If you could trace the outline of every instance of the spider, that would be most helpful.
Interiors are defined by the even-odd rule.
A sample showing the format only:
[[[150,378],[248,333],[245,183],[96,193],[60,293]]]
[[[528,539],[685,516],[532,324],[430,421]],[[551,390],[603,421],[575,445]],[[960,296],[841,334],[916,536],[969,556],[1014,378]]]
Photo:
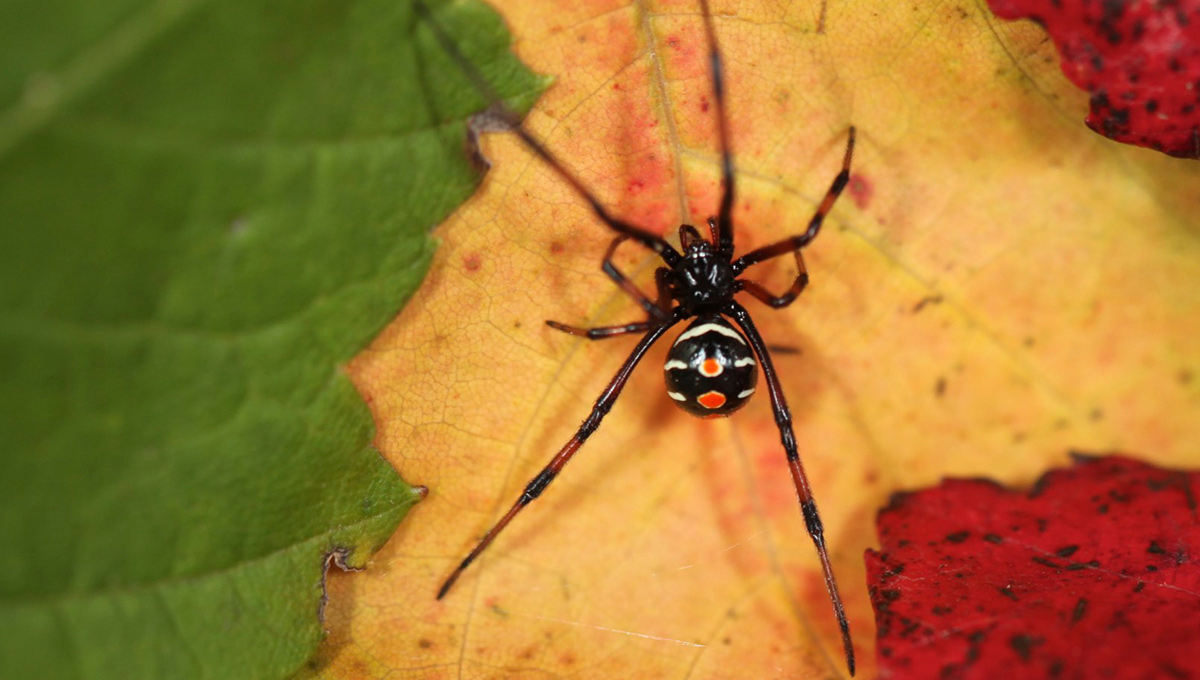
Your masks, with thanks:
[[[447,578],[436,597],[443,599],[465,569],[488,547],[519,512],[541,495],[597,428],[616,401],[636,366],[654,343],[680,322],[694,319],[674,341],[663,368],[667,392],[673,402],[692,415],[707,418],[728,416],[745,405],[755,391],[761,367],[805,525],[818,553],[828,591],[840,629],[849,673],[855,675],[855,658],[847,619],[829,558],[821,520],[797,448],[790,412],[768,349],[747,310],[734,297],[743,291],[776,310],[791,305],[810,281],[801,250],[817,237],[825,217],[848,183],[857,130],[850,125],[842,165],[804,232],[735,257],[733,210],[736,186],[725,101],[723,65],[707,0],[700,0],[706,36],[720,147],[722,193],[717,216],[707,219],[707,239],[691,224],[678,227],[682,252],[658,235],[611,215],[593,193],[536,138],[524,128],[519,116],[507,107],[472,63],[463,54],[421,0],[416,0],[415,7],[441,46],[511,130],[588,204],[599,220],[616,234],[602,262],[602,271],[646,311],[647,320],[618,325],[586,328],[546,320],[550,328],[594,340],[639,333],[644,335],[596,401],[588,417],[545,467],[529,481],[520,497]],[[614,265],[613,258],[618,246],[630,239],[658,255],[665,264],[655,270],[657,298],[647,296]],[[738,277],[752,265],[793,252],[799,272],[787,291],[776,296],[756,282]]]

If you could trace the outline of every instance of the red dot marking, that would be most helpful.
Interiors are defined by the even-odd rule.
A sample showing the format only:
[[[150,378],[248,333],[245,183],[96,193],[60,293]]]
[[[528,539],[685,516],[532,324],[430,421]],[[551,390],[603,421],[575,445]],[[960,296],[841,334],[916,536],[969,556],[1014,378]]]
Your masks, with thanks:
[[[715,409],[723,406],[726,402],[726,398],[722,393],[715,391],[711,391],[701,395],[697,399],[698,403],[709,409]]]
[[[700,373],[706,377],[714,377],[718,375],[722,372],[723,368],[717,360],[713,358],[709,358],[704,360],[700,367]]]
[[[473,254],[464,258],[464,264],[466,269],[471,272],[478,271],[481,266],[481,257],[477,254]]]
[[[554,241],[550,245],[550,252],[553,254],[557,254],[561,253],[566,249],[562,242]]]
[[[708,112],[710,105],[709,101],[707,97],[701,97],[700,108],[702,112]]]
[[[869,181],[861,175],[856,174],[851,176],[848,184],[848,188],[850,195],[859,209],[863,209],[868,205],[873,193],[873,188]]]

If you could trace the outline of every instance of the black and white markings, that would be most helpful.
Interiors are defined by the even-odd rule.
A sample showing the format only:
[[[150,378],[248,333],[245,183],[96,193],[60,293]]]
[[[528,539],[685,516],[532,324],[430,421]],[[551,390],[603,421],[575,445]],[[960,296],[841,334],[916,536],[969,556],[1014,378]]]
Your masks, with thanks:
[[[737,329],[719,315],[701,315],[675,340],[664,365],[665,378],[668,394],[676,404],[693,415],[704,417],[727,416],[741,408],[754,393],[758,377],[757,363],[747,341]]]

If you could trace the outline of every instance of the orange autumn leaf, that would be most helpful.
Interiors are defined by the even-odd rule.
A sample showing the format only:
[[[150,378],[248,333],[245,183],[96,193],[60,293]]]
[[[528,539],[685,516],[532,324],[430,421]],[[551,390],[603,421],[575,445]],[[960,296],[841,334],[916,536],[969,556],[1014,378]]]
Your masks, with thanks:
[[[1026,484],[1076,451],[1121,451],[1164,466],[1200,465],[1200,227],[1200,166],[1100,139],[1082,124],[1087,99],[1062,77],[1052,45],[1035,24],[998,21],[979,5],[767,2],[714,2],[715,26],[724,55],[740,194],[736,207],[739,252],[801,230],[838,168],[849,124],[860,130],[852,180],[806,257],[813,283],[795,304],[780,312],[746,300],[768,342],[801,350],[776,356],[847,607],[863,677],[874,676],[874,632],[862,555],[875,542],[874,515],[893,492],[931,485],[945,476],[985,476],[1005,483]],[[838,634],[765,395],[728,420],[697,420],[676,409],[663,388],[660,367],[669,339],[650,353],[599,430],[543,496],[526,510],[441,603],[433,599],[442,581],[575,429],[635,342],[630,337],[592,343],[550,330],[543,319],[590,326],[638,320],[643,314],[598,269],[611,235],[568,188],[509,134],[483,140],[492,167],[477,195],[436,230],[442,244],[422,290],[349,370],[376,414],[379,448],[407,480],[431,490],[365,574],[331,578],[327,641],[315,673],[324,678],[745,678],[845,676]],[[526,119],[528,124],[619,216],[669,236],[682,220],[699,226],[714,212],[719,189],[716,139],[701,20],[694,0],[653,2],[500,0],[519,57],[534,70],[557,78]],[[627,243],[617,261],[650,291],[655,258]],[[790,283],[794,262],[782,257],[749,273],[776,291]]]

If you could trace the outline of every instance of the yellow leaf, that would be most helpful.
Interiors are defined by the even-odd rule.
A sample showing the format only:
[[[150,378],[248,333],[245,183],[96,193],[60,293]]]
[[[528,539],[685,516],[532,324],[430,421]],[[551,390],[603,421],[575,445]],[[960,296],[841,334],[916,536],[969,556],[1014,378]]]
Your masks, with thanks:
[[[724,57],[740,194],[736,208],[739,252],[802,230],[839,166],[848,125],[859,126],[854,179],[806,254],[812,284],[794,305],[778,312],[746,299],[768,342],[802,350],[776,356],[851,621],[862,677],[873,677],[874,633],[861,553],[875,542],[873,517],[891,493],[932,484],[944,476],[985,476],[1006,483],[1026,483],[1076,450],[1125,453],[1169,467],[1200,464],[1200,165],[1105,141],[1082,125],[1087,97],[1063,80],[1052,45],[1035,24],[998,21],[975,3],[820,2],[714,2],[715,25]],[[604,423],[553,485],[519,517],[441,603],[434,599],[440,583],[575,429],[635,342],[629,337],[592,343],[548,329],[544,318],[587,326],[639,320],[643,313],[598,270],[611,235],[568,188],[509,134],[483,143],[493,166],[478,194],[436,232],[442,243],[425,285],[395,322],[350,368],[379,422],[378,446],[406,479],[431,490],[365,575],[331,579],[327,642],[318,674],[331,678],[748,678],[845,676],[838,635],[765,396],[728,420],[695,420],[677,409],[663,389],[660,366],[669,338],[651,352]],[[671,236],[681,221],[703,225],[719,197],[717,149],[702,23],[697,3],[499,0],[522,61],[558,79],[529,115],[527,125],[622,217]],[[655,258],[627,243],[617,261],[650,291]],[[782,291],[795,273],[787,257],[753,268],[748,275]]]

